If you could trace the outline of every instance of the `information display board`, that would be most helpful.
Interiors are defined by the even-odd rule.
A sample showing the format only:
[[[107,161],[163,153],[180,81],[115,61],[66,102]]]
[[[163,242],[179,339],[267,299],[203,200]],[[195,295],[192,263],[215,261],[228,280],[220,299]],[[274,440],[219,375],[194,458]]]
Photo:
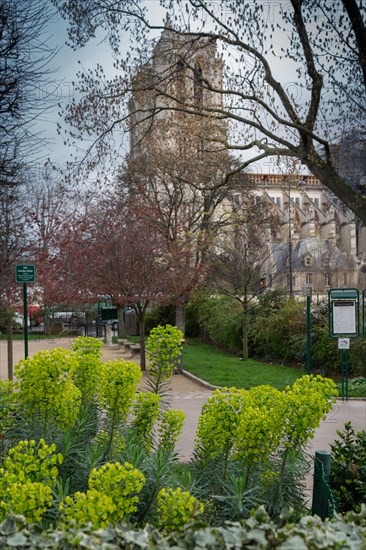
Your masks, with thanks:
[[[329,292],[329,328],[330,336],[338,338],[342,336],[351,337],[355,337],[359,335],[359,294],[357,289],[331,289]]]
[[[15,279],[16,283],[34,283],[35,281],[35,265],[31,264],[17,264],[15,268]]]

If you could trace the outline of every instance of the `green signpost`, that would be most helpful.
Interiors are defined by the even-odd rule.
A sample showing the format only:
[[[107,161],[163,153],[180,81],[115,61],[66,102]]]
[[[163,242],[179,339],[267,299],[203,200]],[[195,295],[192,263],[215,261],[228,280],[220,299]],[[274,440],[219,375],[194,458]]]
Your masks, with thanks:
[[[24,340],[25,360],[28,356],[28,318],[27,295],[27,283],[35,283],[35,265],[31,264],[17,264],[15,268],[15,279],[16,283],[23,283],[23,307],[24,329]]]
[[[359,309],[359,291],[354,288],[346,288],[338,289],[331,289],[328,294],[329,335],[334,338],[338,338],[338,348],[341,352],[342,397],[348,400],[348,383],[349,355],[350,339],[359,336],[360,314]]]

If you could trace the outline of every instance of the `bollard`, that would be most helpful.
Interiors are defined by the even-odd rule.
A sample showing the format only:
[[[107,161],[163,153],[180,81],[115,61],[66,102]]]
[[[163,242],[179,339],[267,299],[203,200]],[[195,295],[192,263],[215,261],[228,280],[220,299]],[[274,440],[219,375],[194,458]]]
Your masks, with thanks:
[[[112,344],[112,326],[110,325],[109,324],[106,328],[106,340],[107,346],[111,346]]]
[[[312,514],[317,515],[323,520],[327,517],[330,517],[330,492],[328,483],[330,474],[331,454],[329,451],[321,450],[315,451],[314,468],[313,497],[312,500]]]

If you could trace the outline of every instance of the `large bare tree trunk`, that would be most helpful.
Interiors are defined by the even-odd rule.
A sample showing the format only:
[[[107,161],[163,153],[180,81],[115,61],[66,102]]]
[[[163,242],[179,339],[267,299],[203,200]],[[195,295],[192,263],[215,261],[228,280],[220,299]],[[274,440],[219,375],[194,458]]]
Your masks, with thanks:
[[[185,305],[177,305],[176,308],[176,327],[183,332],[183,338],[185,335]]]
[[[124,319],[124,308],[120,306],[117,306],[118,324],[118,334],[119,338],[126,338],[127,336]]]

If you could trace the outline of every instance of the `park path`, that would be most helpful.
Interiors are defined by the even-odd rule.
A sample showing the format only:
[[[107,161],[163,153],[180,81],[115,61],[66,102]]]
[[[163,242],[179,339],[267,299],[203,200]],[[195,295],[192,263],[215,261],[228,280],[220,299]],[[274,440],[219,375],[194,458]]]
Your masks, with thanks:
[[[198,420],[203,404],[206,403],[212,392],[211,387],[185,374],[172,376],[170,384],[171,388],[172,408],[183,410],[186,415],[186,420],[182,434],[178,442],[177,448],[182,460],[187,461],[192,457],[195,436]],[[330,445],[337,437],[337,430],[343,430],[345,422],[351,421],[355,431],[366,431],[366,400],[351,399],[347,401],[337,400],[331,412],[316,431],[314,437],[308,445],[309,458],[314,457],[315,450],[330,450]],[[57,347],[70,348],[73,338],[64,338],[59,340],[29,341],[29,355],[31,356],[43,349],[50,349]],[[103,346],[103,361],[118,359],[132,360],[139,365],[139,356],[131,357],[131,353],[126,353],[114,346]],[[7,378],[7,350],[5,341],[0,341],[0,376],[3,380]],[[14,345],[13,353],[14,357],[14,364],[24,357],[24,343],[17,341]],[[312,486],[312,471],[305,479],[310,498]]]

